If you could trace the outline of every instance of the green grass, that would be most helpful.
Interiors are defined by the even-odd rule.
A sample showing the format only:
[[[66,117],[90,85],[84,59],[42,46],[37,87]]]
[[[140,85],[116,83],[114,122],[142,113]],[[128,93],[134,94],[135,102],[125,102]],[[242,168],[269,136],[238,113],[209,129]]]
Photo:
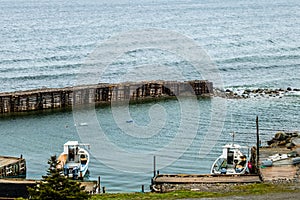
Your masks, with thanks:
[[[170,199],[175,199],[190,198],[209,197],[216,197],[221,196],[221,194],[209,192],[203,192],[185,191],[175,191],[177,192],[159,193],[126,193],[110,194],[106,194],[96,195],[91,198],[95,200],[100,199],[128,199],[145,200],[152,199],[150,200]]]
[[[108,194],[110,193],[104,194],[95,195],[91,198],[94,200],[111,199],[132,199],[143,200],[152,199],[156,200],[161,199],[174,199],[193,198],[197,198],[220,197],[238,195],[257,195],[269,193],[287,192],[291,192],[295,191],[290,188],[288,184],[276,184],[278,185],[272,184],[260,183],[258,184],[251,184],[245,185],[235,186],[232,191],[228,192],[208,192],[186,191],[177,191],[165,193],[149,193],[151,192],[143,193],[126,193]]]

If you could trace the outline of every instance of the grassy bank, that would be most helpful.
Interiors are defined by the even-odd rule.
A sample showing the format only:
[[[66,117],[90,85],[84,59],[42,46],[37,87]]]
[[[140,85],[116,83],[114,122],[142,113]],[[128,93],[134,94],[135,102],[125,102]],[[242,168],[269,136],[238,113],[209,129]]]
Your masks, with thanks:
[[[260,183],[258,184],[252,184],[235,186],[232,191],[228,192],[221,192],[223,191],[215,192],[210,192],[188,191],[178,191],[166,193],[129,193],[107,194],[102,194],[96,195],[92,197],[93,200],[112,199],[146,199],[144,200],[151,199],[171,199],[194,198],[202,198],[223,197],[237,195],[241,196],[252,195],[260,195],[270,193],[283,193],[287,192],[288,193],[298,191],[294,189],[295,187],[291,184],[272,184]]]

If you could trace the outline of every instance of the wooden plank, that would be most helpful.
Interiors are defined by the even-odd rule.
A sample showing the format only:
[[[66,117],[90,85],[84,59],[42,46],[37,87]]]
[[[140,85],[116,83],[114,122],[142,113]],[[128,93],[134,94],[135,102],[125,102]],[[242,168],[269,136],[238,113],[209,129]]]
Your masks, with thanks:
[[[285,165],[283,166],[277,166],[262,168],[259,170],[261,171],[261,175],[264,181],[272,181],[278,179],[294,179],[295,176],[297,172],[297,168],[295,166],[291,165]]]
[[[234,175],[236,176],[226,175],[215,176],[205,175],[159,175],[154,178],[154,183],[159,184],[166,183],[170,183],[174,184],[175,183],[179,184],[190,183],[252,183],[261,182],[259,176],[253,175]]]
[[[0,167],[6,166],[12,164],[19,162],[21,159],[22,161],[22,158],[12,157],[4,156],[0,156]]]

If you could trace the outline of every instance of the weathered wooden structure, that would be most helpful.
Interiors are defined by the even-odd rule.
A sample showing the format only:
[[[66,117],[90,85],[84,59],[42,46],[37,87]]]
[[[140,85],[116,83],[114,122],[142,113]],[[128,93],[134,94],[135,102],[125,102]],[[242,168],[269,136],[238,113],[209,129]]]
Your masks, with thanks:
[[[202,174],[161,174],[154,176],[153,182],[156,184],[168,183],[173,184],[186,184],[191,183],[189,184],[198,183],[252,183],[261,182],[261,181],[258,175],[222,175]]]
[[[29,195],[28,191],[28,187],[33,187],[37,184],[38,180],[17,179],[16,179],[0,179],[0,199],[13,199],[22,197],[27,199]],[[83,181],[85,182],[79,182],[82,184],[80,185],[85,187],[85,191],[91,194],[95,194],[96,192],[97,181]]]
[[[165,192],[184,189],[205,190],[214,184],[214,187],[220,186],[224,187],[228,187],[229,185],[236,184],[259,183],[261,181],[258,175],[223,175],[201,174],[158,174],[152,179],[151,190],[154,192]]]
[[[159,98],[176,96],[191,95],[191,94],[199,96],[204,95],[209,95],[213,93],[213,85],[210,81],[197,80],[193,81],[180,82],[176,81],[162,81],[140,82],[138,83],[130,82],[119,84],[108,84],[102,83],[93,85],[89,85],[52,89],[47,88],[34,90],[5,93],[0,93],[0,113],[9,113],[22,112],[34,110],[40,110],[58,108],[62,108],[84,104],[97,103],[108,103],[114,101],[137,101],[152,98]]]
[[[0,156],[0,178],[25,178],[26,176],[26,162],[24,158],[22,158],[22,156],[19,158],[16,157]]]

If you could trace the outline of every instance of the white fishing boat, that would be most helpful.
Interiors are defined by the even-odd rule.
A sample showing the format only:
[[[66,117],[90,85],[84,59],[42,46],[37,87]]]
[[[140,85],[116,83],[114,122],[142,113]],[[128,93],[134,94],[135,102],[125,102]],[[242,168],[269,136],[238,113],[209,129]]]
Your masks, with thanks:
[[[248,168],[248,164],[250,160],[249,149],[249,147],[244,147],[237,144],[234,144],[234,141],[232,144],[228,144],[223,147],[223,151],[221,155],[216,159],[211,168],[211,174],[233,174],[231,175],[240,174],[244,174],[249,171]],[[243,152],[247,151],[247,155]]]
[[[64,150],[61,154],[58,159],[59,162],[60,160],[60,165],[63,169],[63,174],[68,177],[75,179],[83,179],[83,177],[87,174],[90,156],[87,150],[82,147],[85,146],[90,146],[87,144],[81,144],[77,142],[79,141],[68,141],[68,142],[64,144]]]

